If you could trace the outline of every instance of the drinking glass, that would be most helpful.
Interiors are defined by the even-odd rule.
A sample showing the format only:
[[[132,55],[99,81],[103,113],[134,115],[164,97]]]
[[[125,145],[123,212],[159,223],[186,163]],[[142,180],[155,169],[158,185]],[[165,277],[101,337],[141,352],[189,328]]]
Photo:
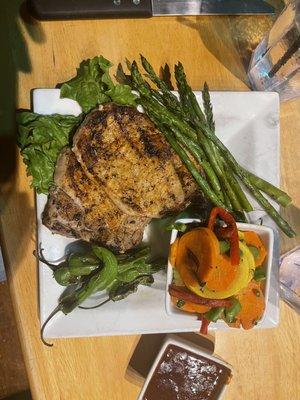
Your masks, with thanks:
[[[280,99],[284,101],[300,96],[300,0],[293,0],[288,3],[283,11],[275,22],[273,26],[255,50],[251,58],[248,75],[252,88],[259,91],[275,91],[279,93]]]

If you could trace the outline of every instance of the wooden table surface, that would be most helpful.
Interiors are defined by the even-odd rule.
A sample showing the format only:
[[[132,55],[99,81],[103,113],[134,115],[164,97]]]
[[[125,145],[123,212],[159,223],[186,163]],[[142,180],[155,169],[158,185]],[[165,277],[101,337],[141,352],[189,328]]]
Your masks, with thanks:
[[[166,62],[172,64],[179,60],[183,62],[193,88],[198,90],[206,79],[212,90],[248,90],[243,63],[247,61],[251,49],[270,25],[270,21],[264,17],[247,17],[235,18],[221,17],[159,18],[143,20],[78,21],[60,22],[28,23],[20,22],[16,17],[8,23],[9,49],[12,55],[14,71],[18,74],[16,94],[18,107],[30,108],[30,89],[41,87],[53,88],[58,82],[66,81],[75,74],[75,69],[83,59],[102,54],[117,64],[126,58],[133,60],[141,52],[146,55],[156,68]],[[32,253],[35,246],[35,224],[34,195],[30,187],[23,163],[18,156],[16,173],[6,188],[2,205],[2,243],[8,274],[8,278],[33,397],[37,400],[80,400],[134,400],[140,388],[124,379],[125,370],[131,353],[137,340],[135,336],[56,340],[53,349],[43,346],[39,337],[37,266]],[[216,334],[216,353],[233,365],[234,376],[225,398],[235,400],[286,399],[295,400],[300,398],[300,317],[285,304],[281,303],[281,322],[277,329],[220,333]],[[294,204],[283,213],[300,233],[300,171],[297,151],[300,147],[300,100],[281,105],[281,186],[294,198]],[[281,249],[283,253],[299,243],[299,237],[291,240],[282,237]]]

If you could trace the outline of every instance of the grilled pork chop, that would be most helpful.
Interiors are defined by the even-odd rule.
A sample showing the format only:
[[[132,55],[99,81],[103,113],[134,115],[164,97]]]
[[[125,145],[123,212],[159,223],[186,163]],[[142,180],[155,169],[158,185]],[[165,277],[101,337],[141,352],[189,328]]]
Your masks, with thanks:
[[[86,118],[74,136],[73,153],[71,149],[64,149],[58,159],[54,176],[55,188],[51,189],[48,201],[43,214],[43,223],[52,231],[63,235],[81,238],[85,240],[98,242],[119,252],[123,252],[135,246],[141,241],[144,229],[152,217],[157,217],[169,212],[183,209],[197,192],[197,186],[184,165],[146,115],[139,113],[135,108],[111,104],[107,104],[100,108],[93,110]]]
[[[46,207],[43,214],[43,223],[54,232],[69,236],[73,236],[81,238],[85,240],[98,242],[119,252],[123,252],[135,246],[141,241],[144,230],[150,219],[144,217],[137,217],[123,213],[110,199],[100,185],[87,177],[80,165],[77,161],[74,153],[69,149],[65,149],[60,155],[57,162],[54,179],[57,188],[51,191]]]
[[[77,159],[88,176],[98,182],[103,188],[119,209],[128,214],[152,218],[159,217],[169,211],[173,211],[183,208],[188,196],[197,190],[195,184],[190,176],[161,134],[147,116],[139,112],[134,107],[120,106],[110,103],[90,112],[74,136],[73,149]],[[176,164],[180,166],[176,172]]]

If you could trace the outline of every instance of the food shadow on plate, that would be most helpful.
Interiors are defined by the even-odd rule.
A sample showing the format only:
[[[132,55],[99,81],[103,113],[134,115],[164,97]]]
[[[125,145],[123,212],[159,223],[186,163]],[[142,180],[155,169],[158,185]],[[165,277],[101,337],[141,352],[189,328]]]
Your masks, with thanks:
[[[169,218],[159,219],[153,219],[149,225],[145,228],[143,239],[143,243],[149,245],[151,249],[151,257],[162,257],[167,258],[168,256],[171,232],[166,229],[172,217]]]
[[[200,220],[200,224],[205,224],[208,219],[209,213],[211,209],[211,204],[206,200],[199,196],[186,209],[179,213],[164,217],[160,219],[153,219],[144,231],[143,242],[151,247],[151,257],[156,258],[160,257],[165,258],[167,263],[169,251],[172,226],[177,220],[184,218],[195,218]]]
[[[79,253],[86,252],[87,252],[91,250],[91,244],[88,242],[81,240],[75,240],[75,241],[68,244],[65,248],[65,253],[64,257],[65,257],[72,253],[77,252],[81,252]]]

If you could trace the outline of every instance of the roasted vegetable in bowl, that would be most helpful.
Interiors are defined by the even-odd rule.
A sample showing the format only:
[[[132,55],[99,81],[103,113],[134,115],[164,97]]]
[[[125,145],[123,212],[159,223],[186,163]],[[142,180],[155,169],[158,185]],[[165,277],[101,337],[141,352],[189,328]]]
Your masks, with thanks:
[[[173,268],[173,280],[168,290],[173,306],[179,311],[197,314],[202,323],[201,332],[206,333],[209,322],[215,322],[220,319],[226,322],[231,327],[250,329],[262,318],[265,308],[264,288],[266,275],[265,266],[268,255],[268,250],[258,234],[251,230],[244,231],[238,228],[233,217],[226,211],[217,207],[212,210],[207,227],[194,227],[190,230],[186,229],[185,233],[180,233],[170,247],[169,262]]]

